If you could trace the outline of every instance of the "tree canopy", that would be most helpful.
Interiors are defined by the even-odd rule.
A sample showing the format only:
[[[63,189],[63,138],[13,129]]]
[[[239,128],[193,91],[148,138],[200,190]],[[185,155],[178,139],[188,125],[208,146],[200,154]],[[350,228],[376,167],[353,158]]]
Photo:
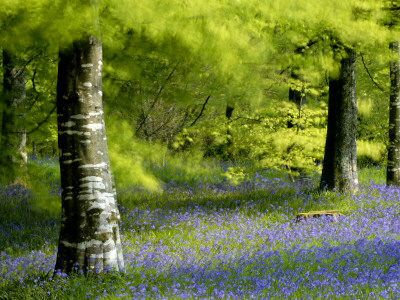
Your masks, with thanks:
[[[189,147],[201,147],[206,155],[225,152],[220,147],[227,139],[227,127],[251,140],[250,145],[262,147],[257,150],[244,150],[247,144],[236,141],[234,153],[253,153],[254,157],[260,157],[271,151],[290,151],[267,165],[280,164],[306,146],[291,147],[291,143],[274,142],[268,146],[264,134],[272,138],[280,130],[291,130],[285,124],[295,124],[298,128],[306,126],[300,122],[309,122],[318,133],[293,131],[293,135],[307,135],[307,138],[322,140],[326,109],[327,77],[337,74],[344,47],[354,48],[360,55],[357,66],[360,76],[366,80],[359,80],[358,102],[361,108],[358,134],[371,144],[371,136],[379,137],[379,150],[386,143],[384,117],[367,112],[372,107],[385,111],[387,82],[384,78],[388,72],[387,65],[391,57],[386,45],[398,34],[398,1],[357,0],[347,1],[311,1],[301,0],[260,1],[254,0],[244,1],[208,0],[190,1],[170,0],[166,1],[146,0],[98,0],[95,8],[87,1],[80,0],[60,1],[39,0],[31,1],[3,0],[0,9],[0,44],[25,59],[26,72],[28,141],[46,145],[47,153],[54,154],[56,149],[55,110],[55,89],[58,50],[97,26],[93,22],[100,24],[104,56],[104,67],[103,71],[105,103],[109,116],[125,119],[130,125],[134,136],[150,141],[159,140],[168,143],[170,148],[181,151]],[[282,100],[286,99],[288,87],[300,90],[309,95],[309,99],[315,99],[299,114],[294,106],[288,110]],[[232,119],[226,121],[222,116],[226,103],[237,103]],[[245,129],[234,126],[241,124],[253,128],[255,136],[247,136]],[[216,143],[212,149],[203,145],[212,140]],[[218,130],[213,129],[213,120],[218,120]],[[317,141],[306,144],[321,145]]]

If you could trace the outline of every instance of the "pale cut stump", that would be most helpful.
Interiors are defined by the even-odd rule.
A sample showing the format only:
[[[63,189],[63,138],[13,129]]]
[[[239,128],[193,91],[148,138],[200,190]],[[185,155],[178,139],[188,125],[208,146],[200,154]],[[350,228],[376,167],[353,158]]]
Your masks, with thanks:
[[[296,216],[296,222],[298,222],[302,219],[304,219],[306,220],[310,218],[317,218],[323,215],[326,216],[331,216],[334,220],[336,222],[338,221],[338,217],[344,215],[340,212],[335,210],[327,210],[323,211],[313,211],[302,213],[298,213]]]

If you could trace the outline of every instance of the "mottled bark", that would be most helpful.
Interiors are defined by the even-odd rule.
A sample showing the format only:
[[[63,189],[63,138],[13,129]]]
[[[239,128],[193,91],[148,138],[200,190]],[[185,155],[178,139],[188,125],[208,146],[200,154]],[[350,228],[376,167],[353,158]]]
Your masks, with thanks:
[[[10,182],[19,183],[26,183],[27,177],[27,160],[26,139],[25,116],[25,101],[26,97],[25,86],[25,74],[23,65],[23,61],[19,59],[14,55],[6,50],[3,50],[3,64],[4,68],[3,83],[3,107],[2,130],[0,157],[0,162],[2,167],[3,177]]]
[[[356,146],[357,105],[356,96],[356,81],[355,77],[356,55],[353,50],[347,48],[346,52],[347,56],[341,59],[341,64],[340,73],[338,78],[331,78],[329,82],[328,128],[327,133],[323,169],[321,179],[321,188],[348,190],[356,189],[358,185]]]
[[[67,49],[60,50],[58,73],[57,96],[58,139],[59,141],[62,194],[62,214],[60,235],[57,258],[55,269],[70,273],[74,266],[80,269],[97,269],[101,271],[108,269],[122,271],[124,267],[119,230],[119,216],[110,170],[102,103],[102,49],[101,42],[92,36],[88,36],[83,39],[75,42]]]
[[[400,46],[399,42],[393,42],[390,46],[392,50],[393,57],[390,63],[390,76],[391,84],[389,113],[389,143],[388,150],[387,173],[387,184],[400,186]]]

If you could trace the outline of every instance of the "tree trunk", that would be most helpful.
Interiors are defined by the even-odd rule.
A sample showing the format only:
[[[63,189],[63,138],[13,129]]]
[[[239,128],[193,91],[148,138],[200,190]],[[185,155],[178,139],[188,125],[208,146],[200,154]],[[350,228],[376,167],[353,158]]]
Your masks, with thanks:
[[[356,147],[357,104],[356,97],[356,81],[355,77],[356,55],[353,50],[347,48],[346,52],[347,56],[342,58],[339,78],[335,79],[331,78],[329,82],[328,128],[326,140],[324,161],[320,187],[322,188],[346,190],[357,189],[358,183]]]
[[[390,63],[390,72],[391,86],[390,95],[389,118],[389,144],[388,151],[387,174],[387,185],[393,185],[400,186],[400,46],[399,42],[393,42],[390,46],[393,53],[393,57]]]
[[[36,158],[36,142],[34,141],[32,141],[32,156]]]
[[[0,156],[2,168],[6,173],[2,174],[7,182],[20,183],[25,184],[27,180],[27,159],[26,140],[25,117],[25,101],[26,97],[25,86],[25,73],[22,61],[6,50],[3,50],[3,64],[4,68],[3,87],[3,101],[2,136],[1,143]]]
[[[304,85],[302,88],[302,91],[296,90],[298,89],[291,89],[293,88],[289,87],[289,101],[293,102],[297,104],[297,106],[301,107],[301,106],[306,104],[306,96],[304,93]],[[294,73],[292,71],[290,75],[292,79],[299,80],[298,76]]]
[[[234,139],[232,130],[228,127],[226,134],[227,134],[226,156],[225,158],[229,160],[234,160],[236,155],[234,147]],[[226,118],[230,121],[234,110],[235,108],[234,103],[230,103],[228,102],[226,106],[226,110],[225,112]]]
[[[75,267],[86,271],[95,269],[101,272],[108,269],[122,271],[124,267],[119,229],[119,215],[111,177],[103,113],[101,72],[102,66],[102,49],[101,42],[93,36],[87,36],[83,39],[75,42],[67,49],[61,50],[58,71],[57,96],[58,132],[58,138],[62,193],[62,213],[60,234],[57,258],[55,269],[68,273]]]
[[[298,106],[302,106],[306,104],[306,95],[302,95],[304,94],[300,91],[290,88],[289,89],[289,101],[296,103]]]

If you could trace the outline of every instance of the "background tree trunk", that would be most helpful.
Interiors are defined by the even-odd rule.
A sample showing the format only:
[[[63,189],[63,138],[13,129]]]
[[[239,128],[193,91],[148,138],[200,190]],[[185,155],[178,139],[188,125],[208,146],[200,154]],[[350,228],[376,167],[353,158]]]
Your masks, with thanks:
[[[119,214],[112,184],[107,146],[102,101],[102,81],[101,77],[102,61],[102,49],[101,42],[91,35],[79,41],[75,41],[71,47],[60,51],[57,90],[58,136],[59,142],[62,195],[62,214],[60,235],[57,258],[55,269],[68,273],[75,267],[79,269],[96,269],[103,271],[109,268],[119,271],[124,270],[124,265],[119,230]]]
[[[291,89],[293,88],[289,87],[289,101],[296,103],[298,107],[299,106],[300,107],[306,104],[306,96],[304,93],[304,86],[302,89],[303,91],[300,91],[296,89]],[[297,75],[292,72],[291,71],[290,77],[296,80],[298,80],[299,79]]]
[[[393,185],[400,186],[400,46],[399,42],[393,42],[390,46],[393,53],[393,57],[390,63],[390,71],[391,87],[390,94],[389,117],[389,144],[388,151],[387,174],[387,185]]]
[[[356,60],[356,55],[354,51],[347,48],[346,51],[347,56],[342,58],[339,78],[335,79],[330,78],[329,85],[328,126],[326,140],[324,161],[320,187],[331,189],[335,188],[348,190],[357,188],[358,184],[357,163],[356,149],[357,119],[356,84],[355,74]]]
[[[25,116],[25,101],[26,97],[25,86],[25,75],[23,62],[7,50],[3,50],[3,64],[4,68],[3,83],[3,102],[2,134],[1,143],[0,156],[4,179],[10,182],[26,184],[27,179],[27,160],[26,139]]]
[[[234,141],[233,132],[228,126],[227,133],[227,137],[226,154],[226,158],[230,160],[234,160],[236,155],[234,147]],[[226,106],[225,115],[228,120],[229,121],[230,121],[234,111],[235,107],[234,103],[228,102]]]

